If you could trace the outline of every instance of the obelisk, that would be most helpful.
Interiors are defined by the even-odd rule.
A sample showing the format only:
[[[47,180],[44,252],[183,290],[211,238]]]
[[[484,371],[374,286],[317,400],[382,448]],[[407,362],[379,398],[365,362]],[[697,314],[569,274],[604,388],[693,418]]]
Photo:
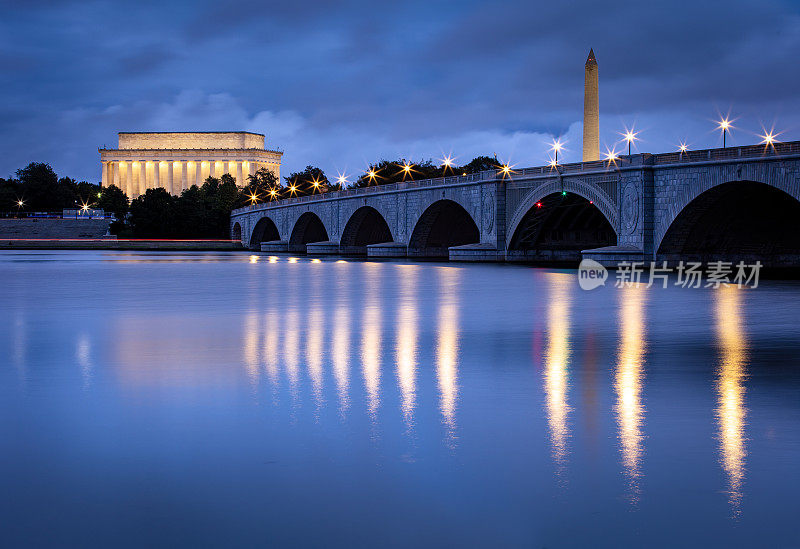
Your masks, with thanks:
[[[599,109],[598,86],[598,66],[592,48],[590,51],[585,66],[584,105],[583,128],[583,161],[592,161],[599,160]]]

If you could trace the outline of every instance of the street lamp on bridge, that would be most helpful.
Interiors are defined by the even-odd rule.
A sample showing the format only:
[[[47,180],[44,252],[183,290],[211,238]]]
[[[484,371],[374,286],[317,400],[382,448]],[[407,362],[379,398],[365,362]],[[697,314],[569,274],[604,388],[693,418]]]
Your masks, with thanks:
[[[638,133],[631,130],[627,130],[623,135],[625,141],[627,141],[628,149],[628,156],[631,156],[631,150],[632,144],[637,138]]]
[[[554,161],[550,164],[554,166],[558,164],[558,155],[559,151],[563,149],[563,142],[559,139],[555,139],[551,146],[551,150],[554,151],[555,159],[554,157]]]
[[[722,130],[723,142],[723,148],[726,148],[726,138],[727,134],[732,126],[731,122],[728,117],[726,117],[721,119],[718,123],[718,129]]]

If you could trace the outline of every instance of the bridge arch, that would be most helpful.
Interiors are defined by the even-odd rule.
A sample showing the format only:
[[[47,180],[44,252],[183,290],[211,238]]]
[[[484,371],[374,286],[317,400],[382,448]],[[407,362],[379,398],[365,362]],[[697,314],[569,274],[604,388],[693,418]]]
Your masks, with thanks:
[[[578,194],[560,191],[544,195],[528,209],[516,224],[513,232],[509,234],[507,250],[507,259],[511,261],[564,261],[575,262],[580,261],[582,250],[614,245],[617,241],[617,235],[610,221],[595,204],[594,201]]]
[[[315,212],[307,211],[299,216],[293,227],[288,244],[288,248],[290,252],[306,252],[306,244],[329,240],[328,232],[319,216]]]
[[[550,180],[537,187],[529,194],[525,198],[516,209],[508,225],[506,247],[510,249],[512,239],[526,215],[540,202],[547,196],[561,193],[565,191],[583,198],[597,208],[611,226],[616,236],[619,226],[617,209],[612,198],[598,188],[578,179],[565,179],[563,180]]]
[[[235,222],[231,230],[231,240],[236,241],[240,241],[241,243],[242,237],[242,228],[240,222]]]
[[[421,214],[414,227],[409,240],[408,249],[408,256],[443,257],[449,257],[449,247],[480,242],[480,229],[468,211],[459,203],[449,199],[441,199],[434,202]]]
[[[657,243],[656,255],[659,260],[733,261],[744,260],[749,262],[759,260],[766,266],[796,265],[800,259],[800,199],[775,186],[756,181],[732,181],[716,185],[699,193],[681,209],[663,231],[663,235]]]
[[[280,235],[276,224],[271,218],[266,216],[260,218],[254,227],[250,237],[249,248],[259,250],[261,242],[266,242],[280,240]]]
[[[383,215],[374,207],[365,205],[358,208],[348,219],[342,232],[340,243],[341,253],[348,255],[366,255],[368,245],[389,242],[393,242],[393,236],[389,226]]]

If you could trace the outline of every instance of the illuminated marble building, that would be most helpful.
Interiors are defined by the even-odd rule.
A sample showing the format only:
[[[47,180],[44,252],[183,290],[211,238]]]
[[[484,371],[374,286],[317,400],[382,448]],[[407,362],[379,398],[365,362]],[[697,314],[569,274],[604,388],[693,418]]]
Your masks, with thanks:
[[[118,149],[99,149],[101,159],[102,187],[117,185],[131,199],[145,193],[146,189],[162,187],[175,196],[195,184],[200,186],[209,175],[217,177],[229,172],[235,179],[238,185],[245,185],[247,176],[262,168],[270,169],[279,179],[282,152],[265,149],[265,135],[247,132],[118,132]]]

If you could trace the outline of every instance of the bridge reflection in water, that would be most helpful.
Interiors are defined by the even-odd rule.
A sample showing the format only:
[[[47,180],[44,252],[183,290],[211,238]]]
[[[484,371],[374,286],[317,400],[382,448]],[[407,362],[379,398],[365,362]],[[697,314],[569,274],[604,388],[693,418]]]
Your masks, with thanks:
[[[354,402],[350,391],[363,386],[363,403],[376,437],[384,391],[393,393],[388,399],[398,398],[398,416],[414,439],[415,415],[421,405],[418,385],[435,383],[444,444],[455,450],[458,439],[459,371],[462,360],[462,297],[463,267],[435,266],[436,300],[429,305],[420,301],[420,265],[339,262],[336,266],[337,293],[326,306],[322,293],[308,288],[313,297],[307,301],[292,295],[271,294],[263,314],[253,311],[244,316],[242,356],[245,374],[255,386],[263,373],[276,396],[283,368],[295,406],[299,405],[300,390],[307,379],[317,418],[326,405],[326,379],[335,387],[340,419],[344,422]],[[605,311],[609,319],[617,318],[617,340],[612,371],[613,406],[609,407],[615,424],[627,500],[636,506],[642,498],[642,462],[645,451],[645,404],[643,394],[647,348],[647,311],[649,291],[643,284],[616,289],[615,310]],[[748,350],[743,317],[743,290],[724,286],[713,292],[716,344],[720,353],[715,385],[720,464],[727,478],[726,491],[733,514],[739,516],[745,476],[746,438],[745,382]],[[543,370],[541,379],[548,441],[557,478],[564,479],[568,469],[572,432],[570,394],[572,384],[587,383],[580,365],[582,337],[573,333],[577,286],[572,273],[542,273],[546,290],[546,339],[542,354]],[[432,332],[431,357],[420,346],[429,328]],[[384,382],[382,371],[384,364],[395,372],[394,383]],[[352,381],[355,364],[359,364],[363,385]],[[360,279],[357,295],[350,279],[356,270]],[[387,310],[394,322],[384,325]],[[387,306],[387,291],[394,302]],[[386,418],[392,415],[392,408],[386,408]]]
[[[365,271],[365,302],[362,315],[362,327],[361,354],[362,370],[367,397],[367,403],[368,411],[374,431],[377,425],[377,412],[380,405],[382,327],[382,313],[380,297],[383,285],[382,281],[383,265],[379,263],[368,263],[364,265]]]
[[[574,276],[563,273],[549,273],[547,277],[549,292],[547,320],[547,344],[545,352],[544,387],[552,453],[559,475],[564,469],[568,452],[569,422],[569,414],[571,410],[567,398],[569,387],[570,329],[570,308],[572,300],[572,293],[576,287]]]
[[[456,411],[458,395],[459,321],[459,282],[461,269],[448,267],[440,267],[437,271],[440,284],[438,293],[439,297],[436,352],[436,371],[440,395],[440,409],[445,427],[448,445],[453,446],[456,436]]]
[[[727,491],[732,512],[737,517],[741,512],[742,492],[745,475],[745,460],[747,453],[745,443],[746,411],[744,399],[745,390],[743,384],[746,377],[747,353],[747,346],[742,309],[743,305],[744,291],[732,286],[723,286],[716,293],[716,325],[720,358],[716,383],[718,401],[716,412],[719,432],[720,454],[720,463],[727,477]]]
[[[617,398],[614,408],[617,420],[623,469],[628,480],[628,498],[632,504],[638,503],[640,495],[641,459],[643,451],[643,440],[642,425],[644,417],[644,408],[641,397],[642,388],[644,352],[646,347],[644,311],[646,306],[647,288],[641,284],[635,284],[620,289],[618,294],[619,308],[619,327],[620,331],[618,355],[614,384]]]
[[[418,267],[414,265],[403,265],[399,277],[400,290],[399,301],[396,323],[396,368],[398,384],[401,394],[401,408],[408,432],[413,431],[414,421],[414,411],[416,404],[416,383],[418,322],[417,313],[416,275]]]

